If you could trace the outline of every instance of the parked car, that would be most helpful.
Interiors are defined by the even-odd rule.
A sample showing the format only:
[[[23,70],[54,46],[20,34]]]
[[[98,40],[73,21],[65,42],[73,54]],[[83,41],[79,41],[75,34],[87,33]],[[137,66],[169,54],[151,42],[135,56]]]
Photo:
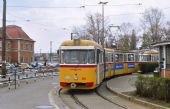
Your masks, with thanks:
[[[59,64],[57,63],[47,63],[47,66],[54,68],[60,67],[59,66]]]
[[[33,68],[41,68],[45,65],[43,63],[37,62],[32,62],[31,65]]]
[[[15,67],[15,65],[10,63],[6,63],[6,67],[7,71],[9,69],[14,69]]]
[[[28,63],[22,63],[18,66],[22,68],[20,69],[32,69],[32,65],[31,67]]]

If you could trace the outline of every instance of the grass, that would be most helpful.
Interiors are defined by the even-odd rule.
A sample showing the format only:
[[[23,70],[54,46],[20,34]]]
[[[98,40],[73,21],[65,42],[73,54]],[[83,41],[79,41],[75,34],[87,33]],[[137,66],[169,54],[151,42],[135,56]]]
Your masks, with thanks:
[[[164,103],[160,105],[170,108],[170,101],[169,103]]]
[[[138,95],[136,95],[135,91],[131,92],[124,92],[124,94],[135,97],[135,98],[145,101],[153,103],[159,105],[170,108],[170,102],[167,102],[163,100],[160,100],[153,98],[142,97]]]

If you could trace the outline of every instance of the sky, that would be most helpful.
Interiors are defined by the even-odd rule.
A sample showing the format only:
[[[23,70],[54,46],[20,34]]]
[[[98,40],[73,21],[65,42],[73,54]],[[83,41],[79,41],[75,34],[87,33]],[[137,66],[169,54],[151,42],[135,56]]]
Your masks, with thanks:
[[[49,53],[50,49],[50,41],[52,41],[52,52],[56,52],[62,42],[66,40],[70,40],[70,35],[74,26],[80,26],[86,24],[86,18],[87,14],[100,13],[102,12],[101,5],[97,4],[101,1],[106,1],[108,2],[105,8],[105,15],[109,20],[111,24],[116,25],[120,25],[125,22],[130,22],[136,26],[140,26],[140,20],[142,17],[142,13],[144,13],[145,9],[151,8],[157,8],[161,9],[164,14],[166,20],[170,20],[170,8],[170,4],[169,0],[7,0],[7,25],[16,25],[21,27],[32,39],[36,41],[35,44],[35,53],[44,52]],[[3,0],[0,0],[0,27],[2,27],[2,14]],[[82,8],[83,5],[86,5],[85,8]],[[143,5],[136,5],[140,3]]]

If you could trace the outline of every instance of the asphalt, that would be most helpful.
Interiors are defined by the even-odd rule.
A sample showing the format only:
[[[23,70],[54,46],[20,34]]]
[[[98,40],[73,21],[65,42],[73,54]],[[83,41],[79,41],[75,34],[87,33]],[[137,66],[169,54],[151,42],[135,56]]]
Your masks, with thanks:
[[[107,83],[107,88],[115,94],[118,95],[118,96],[128,100],[129,101],[134,102],[138,104],[146,106],[152,109],[170,109],[165,107],[155,104],[154,104],[150,102],[144,101],[140,99],[138,99],[132,96],[130,96],[126,94],[125,93],[125,92],[129,92],[134,91],[136,90],[135,85],[135,81],[136,81],[139,74],[135,73],[135,74],[123,76],[114,78],[115,79],[110,79]],[[151,75],[146,75],[149,76]]]

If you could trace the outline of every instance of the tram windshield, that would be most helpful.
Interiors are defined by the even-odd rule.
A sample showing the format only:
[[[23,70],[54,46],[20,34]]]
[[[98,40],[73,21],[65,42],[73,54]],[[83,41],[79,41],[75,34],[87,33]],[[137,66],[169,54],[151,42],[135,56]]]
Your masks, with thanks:
[[[61,51],[62,56],[61,63],[64,64],[95,64],[95,51],[93,50],[65,50]]]

